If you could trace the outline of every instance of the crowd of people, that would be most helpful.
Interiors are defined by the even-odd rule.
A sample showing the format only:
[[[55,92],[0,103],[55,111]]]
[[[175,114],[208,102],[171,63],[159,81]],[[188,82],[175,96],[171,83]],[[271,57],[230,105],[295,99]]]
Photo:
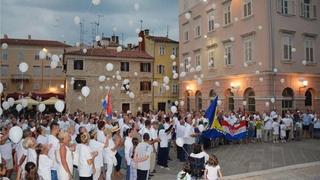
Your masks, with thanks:
[[[40,180],[101,179],[149,180],[159,169],[170,170],[168,162],[173,158],[173,149],[176,149],[178,161],[184,162],[183,168],[178,172],[177,179],[186,180],[196,177],[202,177],[209,180],[221,178],[222,174],[218,159],[215,155],[206,153],[206,149],[217,145],[231,143],[284,142],[306,138],[320,138],[320,120],[318,115],[310,111],[303,112],[297,111],[285,113],[281,116],[274,111],[261,114],[257,113],[232,112],[228,113],[221,111],[217,114],[217,119],[226,121],[234,127],[241,121],[247,121],[247,134],[245,138],[236,140],[230,140],[222,138],[212,139],[202,136],[202,132],[206,130],[210,123],[208,119],[204,118],[202,112],[191,113],[180,111],[176,113],[154,112],[133,114],[129,111],[125,113],[114,113],[112,117],[107,118],[102,114],[95,113],[89,114],[79,111],[72,114],[40,114],[35,117],[15,117],[10,114],[1,117],[0,148],[0,178],[5,179],[11,179],[15,176],[17,180]],[[9,132],[11,128],[19,125],[23,131],[23,138],[17,143],[13,143],[10,139]],[[176,146],[175,141],[179,138],[184,140],[183,146]]]

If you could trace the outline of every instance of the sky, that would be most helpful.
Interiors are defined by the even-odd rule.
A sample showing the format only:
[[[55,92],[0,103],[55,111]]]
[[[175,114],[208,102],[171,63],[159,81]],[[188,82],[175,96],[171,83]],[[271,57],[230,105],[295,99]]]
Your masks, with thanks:
[[[98,16],[100,16],[99,35],[110,36],[114,33],[119,36],[121,41],[123,36],[124,44],[131,43],[135,44],[138,42],[136,30],[140,28],[140,20],[143,20],[143,29],[150,29],[150,34],[157,36],[166,36],[167,32],[167,25],[169,28],[169,37],[178,41],[178,0],[101,0],[100,4],[96,6],[92,4],[91,0],[0,0],[0,26],[1,39],[5,33],[11,38],[26,38],[30,34],[33,39],[46,39],[64,41],[71,45],[75,45],[75,43],[80,41],[80,25],[74,23],[74,17],[79,16],[84,26],[84,43],[91,43],[94,37],[92,34],[93,24],[98,21]]]

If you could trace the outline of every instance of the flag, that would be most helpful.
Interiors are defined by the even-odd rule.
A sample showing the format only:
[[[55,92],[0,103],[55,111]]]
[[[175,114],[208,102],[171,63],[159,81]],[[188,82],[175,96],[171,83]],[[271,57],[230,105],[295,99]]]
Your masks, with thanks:
[[[206,111],[205,116],[209,121],[209,125],[207,130],[206,130],[201,134],[208,139],[212,138],[216,138],[223,137],[229,140],[237,140],[242,139],[246,137],[246,123],[245,121],[241,121],[233,125],[232,125],[228,122],[224,120],[219,121],[217,117],[217,115],[218,97],[215,97],[209,107]]]
[[[105,115],[111,117],[112,115],[112,111],[111,98],[109,94],[109,92],[104,99],[102,105],[105,112]]]

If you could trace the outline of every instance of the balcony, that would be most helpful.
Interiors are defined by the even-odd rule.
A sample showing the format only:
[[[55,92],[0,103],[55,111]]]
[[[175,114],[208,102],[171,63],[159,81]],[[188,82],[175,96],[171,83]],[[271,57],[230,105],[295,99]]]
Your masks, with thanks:
[[[24,81],[29,81],[31,78],[31,76],[26,74],[12,74],[11,76],[11,80],[16,80],[21,81],[19,80]]]

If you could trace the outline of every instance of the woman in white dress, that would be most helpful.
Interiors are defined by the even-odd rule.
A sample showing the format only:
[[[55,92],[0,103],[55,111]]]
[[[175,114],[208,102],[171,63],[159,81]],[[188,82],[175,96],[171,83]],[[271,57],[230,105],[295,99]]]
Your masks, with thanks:
[[[111,139],[112,135],[111,129],[106,128],[104,132],[105,132],[105,135],[108,140],[108,147],[104,148],[103,153],[103,158],[105,166],[106,174],[105,180],[111,180],[112,170],[113,172],[113,167],[117,165],[117,161],[115,156],[116,154],[117,147],[116,147],[114,142],[112,138]]]
[[[32,163],[37,164],[37,159],[38,159],[36,150],[37,142],[36,144],[36,139],[32,137],[29,137],[25,139],[24,144],[23,144],[25,149],[27,149],[27,162],[34,162]]]
[[[58,165],[58,179],[61,180],[72,180],[73,178],[72,174],[73,170],[73,159],[71,150],[68,148],[71,139],[70,135],[66,132],[63,132],[61,131],[58,136],[58,137],[60,141],[60,146],[56,152],[56,154]]]

